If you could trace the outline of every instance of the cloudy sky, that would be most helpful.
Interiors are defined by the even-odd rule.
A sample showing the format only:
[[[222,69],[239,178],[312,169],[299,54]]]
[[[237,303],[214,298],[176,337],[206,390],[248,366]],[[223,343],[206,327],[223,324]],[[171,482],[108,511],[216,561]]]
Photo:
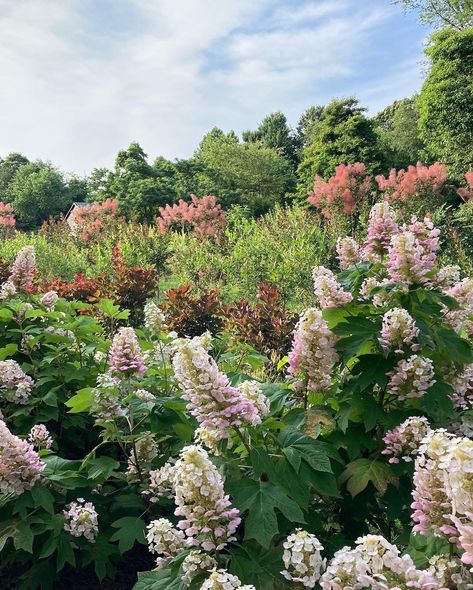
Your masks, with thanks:
[[[116,151],[137,140],[152,159],[159,154],[169,158],[190,156],[204,133],[214,126],[237,131],[255,127],[265,114],[281,109],[294,126],[301,112],[311,105],[327,103],[332,97],[355,95],[374,113],[396,99],[411,95],[420,88],[425,67],[422,50],[428,31],[417,23],[415,15],[406,15],[388,0],[0,0],[0,157],[11,151],[20,151],[32,159],[50,160],[67,171],[85,174],[96,166],[112,166]]]

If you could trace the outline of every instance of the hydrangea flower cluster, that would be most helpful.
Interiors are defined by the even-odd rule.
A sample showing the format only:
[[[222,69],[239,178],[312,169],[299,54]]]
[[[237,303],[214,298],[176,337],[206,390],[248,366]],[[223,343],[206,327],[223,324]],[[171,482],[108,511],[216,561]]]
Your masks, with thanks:
[[[428,570],[438,582],[441,590],[473,590],[473,582],[471,574],[458,558],[444,555],[437,555],[430,558]]]
[[[91,414],[99,420],[106,421],[112,421],[117,418],[123,417],[125,412],[121,404],[121,400],[119,394],[120,379],[111,375],[110,373],[98,374],[97,381],[97,386],[92,391],[92,398],[90,410]]]
[[[321,310],[314,308],[308,308],[301,316],[295,330],[292,348],[288,356],[289,368],[289,374],[307,384],[307,389],[313,391],[322,391],[328,389],[331,385],[331,369],[338,360],[338,355],[334,348],[336,337],[330,330],[327,323],[323,318]]]
[[[46,293],[39,298],[39,303],[51,311],[54,309],[57,302],[59,298],[57,292],[52,290]]]
[[[387,254],[392,236],[398,233],[399,229],[396,220],[396,214],[394,210],[387,201],[374,204],[370,212],[368,224],[367,241],[364,251],[364,255],[372,262],[378,262]]]
[[[35,251],[33,246],[24,246],[18,253],[12,266],[11,273],[8,280],[14,284],[17,289],[24,290],[29,290],[32,288],[35,271],[35,266],[36,262],[35,255]]]
[[[319,303],[320,307],[340,307],[352,301],[352,297],[351,293],[344,291],[340,284],[338,282],[333,272],[323,266],[315,266],[312,271],[312,275],[314,283],[314,291]]]
[[[461,558],[463,563],[473,566],[473,443],[471,439],[457,437],[442,430],[437,430],[428,435],[422,443],[421,454],[416,461],[412,507],[414,511],[412,518],[416,524],[413,530],[425,534],[444,534],[451,544],[456,542],[463,551]]]
[[[383,439],[386,447],[381,453],[387,455],[394,455],[389,459],[389,463],[399,463],[399,456],[404,462],[409,462],[413,461],[413,456],[416,456],[422,441],[431,429],[428,420],[424,417],[414,416],[409,418],[392,430],[387,433]]]
[[[90,542],[94,544],[98,531],[98,515],[92,502],[87,502],[82,498],[78,498],[77,500],[70,503],[67,510],[63,511],[66,521],[64,525],[65,530],[75,537],[80,537],[82,536]]]
[[[0,493],[6,495],[20,495],[26,490],[30,490],[40,478],[40,475],[45,466],[38,454],[28,442],[21,439],[11,433],[4,421],[0,419]]]
[[[150,471],[149,476],[149,492],[151,495],[151,501],[154,502],[161,497],[172,498],[174,493],[174,488],[175,466],[170,463],[167,463],[159,469]]]
[[[194,433],[194,440],[196,444],[205,447],[211,454],[216,456],[220,454],[219,452],[218,445],[219,440],[215,431],[211,431],[204,427],[198,427]],[[231,440],[230,443],[231,446]]]
[[[454,329],[458,331],[465,327],[469,333],[473,333],[473,329],[471,326],[471,321],[469,318],[473,313],[473,279],[469,278],[465,278],[449,289],[445,291],[445,294],[455,299],[459,306],[459,309],[450,310],[445,307],[444,320]]]
[[[386,262],[386,267],[392,280],[399,281],[409,284],[423,284],[429,281],[425,276],[432,269],[433,265],[431,252],[426,251],[412,231],[404,231],[393,236],[388,251],[388,259]]]
[[[162,311],[154,301],[148,301],[144,307],[144,323],[145,327],[149,330],[152,335],[158,336],[161,332],[165,326],[165,317]]]
[[[214,464],[210,460],[207,453],[202,447],[194,446],[187,446],[181,452],[180,457],[175,466],[174,477],[174,488],[176,508],[175,514],[184,518],[178,524],[179,528],[184,530],[187,537],[189,545],[199,545],[206,551],[216,550],[221,551],[227,543],[235,540],[234,534],[241,521],[238,509],[232,508],[228,495],[225,494],[223,480]]]
[[[215,361],[207,352],[208,338],[204,340],[199,337],[188,340],[181,340],[176,343],[177,352],[173,359],[173,366],[176,378],[184,392],[182,397],[188,402],[188,408],[191,414],[197,419],[201,426],[215,434],[217,440],[230,437],[229,429],[247,424],[254,426],[262,422],[257,402],[239,389],[230,386],[228,377],[221,373]]]
[[[136,440],[130,454],[128,461],[128,465],[126,473],[129,476],[139,475],[149,471],[151,463],[158,454],[158,448],[152,434],[147,433]]]
[[[183,573],[182,580],[185,585],[189,585],[198,574],[202,572],[208,572],[215,569],[217,567],[217,563],[214,558],[200,550],[192,550],[185,558],[182,563],[182,571]]]
[[[394,370],[388,373],[389,380],[388,389],[391,394],[396,395],[399,400],[411,398],[422,397],[426,394],[427,390],[435,384],[434,371],[433,363],[430,359],[417,355],[413,355],[406,359],[400,360]]]
[[[321,556],[321,552],[324,548],[317,538],[313,535],[301,529],[297,529],[294,533],[288,536],[286,540],[283,544],[284,549],[283,558],[285,569],[280,573],[288,580],[300,583],[305,587],[310,588],[314,588],[321,576],[322,571],[325,567],[325,561]]]
[[[12,298],[17,292],[15,285],[11,280],[7,280],[7,281],[3,283],[0,289],[0,300],[6,300]]]
[[[382,287],[385,283],[379,281],[374,277],[369,277],[364,280],[359,291],[359,298],[362,300],[372,300],[373,305],[376,307],[382,307],[386,305],[389,301],[391,296],[386,290],[381,290],[376,293],[372,293],[373,290],[378,287]]]
[[[186,546],[186,539],[184,533],[180,530],[175,528],[169,520],[164,518],[160,518],[151,522],[147,527],[147,532],[146,536],[148,543],[148,547],[151,553],[159,555],[155,562],[158,566],[162,565],[166,560],[179,554]]]
[[[464,552],[461,557],[461,561],[469,566],[473,566],[473,513],[466,513],[466,517],[469,519],[466,523],[455,517],[451,517],[457,529],[459,536],[457,541]],[[473,572],[473,567],[471,567],[469,572]]]
[[[419,454],[415,462],[415,470],[413,478],[414,488],[412,494],[413,500],[411,507],[414,511],[411,518],[415,524],[412,531],[425,535],[433,534],[444,535],[449,539],[455,539],[458,533],[451,520],[450,515],[452,511],[451,502],[448,496],[445,484],[445,467],[448,466],[451,450],[456,443],[457,437],[442,430],[435,430],[427,434],[419,449]]]
[[[412,216],[410,225],[404,225],[402,230],[412,232],[424,250],[426,258],[425,259],[431,269],[436,264],[436,253],[439,248],[439,242],[440,230],[434,226],[433,222],[429,217],[425,217],[423,222],[419,221],[416,216]]]
[[[141,401],[146,402],[151,402],[155,401],[155,397],[152,393],[145,389],[141,388],[138,388],[134,393],[135,397]]]
[[[446,381],[450,384],[453,389],[452,393],[449,394],[455,408],[461,410],[466,410],[473,406],[473,364],[469,364],[464,366],[460,372],[450,376],[446,376]]]
[[[237,389],[249,400],[253,401],[258,411],[260,416],[265,416],[269,414],[270,409],[270,405],[269,400],[263,392],[259,383],[255,381],[250,380],[244,381],[237,386]]]
[[[34,446],[39,448],[50,449],[52,445],[53,441],[46,426],[43,424],[35,424],[31,429],[28,435],[28,441]]]
[[[460,267],[457,265],[447,265],[440,268],[437,273],[433,280],[433,284],[435,288],[443,291],[447,290],[451,288],[460,282],[461,275],[460,274]]]
[[[361,246],[352,238],[347,236],[347,237],[337,239],[336,248],[337,256],[341,270],[345,270],[355,265],[363,259],[363,252]]]
[[[238,577],[231,574],[228,571],[221,569],[212,572],[209,578],[204,582],[200,588],[200,590],[255,590],[255,587],[251,585],[242,585]]]
[[[130,327],[122,327],[114,337],[112,343],[109,353],[109,361],[110,371],[112,375],[123,376],[130,376],[134,375],[141,376],[145,373],[147,369],[143,361],[143,355],[135,333],[134,329]]]
[[[382,347],[386,350],[394,348],[396,353],[403,354],[403,347],[407,346],[414,351],[419,350],[420,346],[414,342],[420,331],[411,315],[404,309],[396,307],[387,311],[383,316],[381,334],[379,341]]]
[[[356,548],[345,547],[335,553],[320,581],[321,590],[360,590],[364,588],[374,590],[408,590],[413,589],[430,590],[439,589],[438,582],[430,572],[417,569],[409,555],[400,556],[399,549],[381,536],[375,535],[367,535],[356,540]]]
[[[31,392],[35,384],[32,378],[25,374],[17,362],[11,359],[4,361],[0,361],[0,393],[10,402],[23,405],[27,403]]]

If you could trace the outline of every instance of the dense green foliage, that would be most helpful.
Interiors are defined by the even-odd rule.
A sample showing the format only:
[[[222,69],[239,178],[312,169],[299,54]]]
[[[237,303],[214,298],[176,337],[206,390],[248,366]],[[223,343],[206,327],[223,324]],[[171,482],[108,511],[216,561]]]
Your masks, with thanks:
[[[415,98],[399,100],[388,106],[374,117],[376,128],[383,150],[390,164],[396,168],[405,168],[410,164],[414,162],[421,161],[425,163],[429,163],[425,156],[424,145],[420,138],[418,125],[419,115],[416,103],[416,96]]]
[[[382,168],[382,154],[378,145],[373,122],[366,117],[363,109],[354,98],[335,100],[325,107],[320,121],[313,129],[314,139],[303,151],[301,155],[301,162],[298,168],[300,193],[307,192],[312,186],[314,177],[318,175],[327,179],[334,171],[336,166],[341,162],[346,163],[364,162],[370,172],[379,172]]]
[[[413,555],[416,568],[425,569],[432,555],[455,557],[461,550],[443,537],[424,536],[423,541],[411,536],[412,462],[390,463],[383,454],[385,434],[412,416],[427,418],[432,428],[458,428],[472,413],[457,402],[459,393],[453,378],[473,363],[473,354],[468,330],[453,330],[446,313],[456,314],[460,305],[440,287],[399,281],[377,285],[372,294],[360,290],[364,281],[386,279],[389,266],[383,257],[377,262],[363,261],[337,274],[338,286],[345,294],[345,301],[326,305],[320,295],[312,295],[307,313],[315,314],[329,332],[328,341],[315,336],[311,346],[329,359],[324,373],[303,374],[310,355],[296,361],[294,355],[308,354],[295,346],[289,359],[281,353],[289,353],[293,318],[285,313],[276,294],[263,286],[258,304],[250,308],[244,303],[219,311],[228,314],[229,323],[208,314],[215,307],[212,293],[199,300],[187,297],[185,290],[171,296],[164,308],[168,318],[148,315],[135,331],[140,341],[122,341],[121,327],[130,321],[129,313],[105,298],[93,305],[61,299],[50,304],[41,296],[19,291],[1,301],[0,358],[16,362],[35,383],[22,396],[3,380],[0,389],[2,418],[11,433],[26,440],[34,425],[45,424],[52,441],[40,449],[38,459],[45,464],[39,480],[3,497],[0,506],[1,574],[18,590],[48,589],[66,572],[92,567],[98,580],[111,579],[131,549],[139,552],[148,530],[150,550],[165,554],[158,570],[140,573],[136,590],[184,590],[183,561],[191,549],[181,546],[169,553],[153,548],[153,522],[166,517],[172,527],[181,513],[175,506],[177,485],[185,491],[193,472],[188,470],[182,483],[154,483],[164,465],[182,469],[183,456],[203,474],[212,469],[214,491],[222,487],[243,520],[224,550],[217,550],[202,524],[186,528],[187,535],[210,540],[203,548],[217,564],[259,590],[280,590],[289,587],[283,577],[283,542],[299,526],[322,541],[327,558],[360,536],[376,533]],[[230,392],[245,392],[249,380],[259,391],[259,420],[228,425],[220,440],[198,434],[199,416],[188,393],[209,379],[213,388],[228,374]],[[412,358],[412,345],[416,355],[432,365],[432,379],[423,391],[404,397],[393,388],[392,377],[403,360]],[[418,330],[402,343],[386,345],[385,318],[400,308],[412,318]],[[91,503],[97,523],[84,514],[76,522],[68,511],[80,509],[80,497]],[[253,327],[256,346],[269,345],[267,355],[277,354],[273,363],[249,344]],[[197,590],[210,573],[198,570],[189,588]],[[147,367],[131,368],[123,363],[129,353]],[[170,327],[176,328],[195,340],[177,340]],[[428,277],[436,285],[438,269],[435,265]],[[198,337],[208,327],[215,337]],[[213,412],[205,423],[208,429],[216,416]],[[78,526],[85,521],[88,538]],[[207,450],[195,450],[194,444],[203,444]],[[188,366],[186,354],[196,360]],[[212,514],[211,499],[205,510]],[[9,482],[3,473],[2,486]]]
[[[460,32],[445,30],[435,34],[432,38],[426,52],[431,62],[431,68],[420,93],[418,102],[420,115],[419,123],[422,138],[433,157],[447,163],[452,171],[459,175],[473,165],[473,126],[471,122],[473,118],[473,79],[471,74],[473,67],[473,29],[470,28]]]

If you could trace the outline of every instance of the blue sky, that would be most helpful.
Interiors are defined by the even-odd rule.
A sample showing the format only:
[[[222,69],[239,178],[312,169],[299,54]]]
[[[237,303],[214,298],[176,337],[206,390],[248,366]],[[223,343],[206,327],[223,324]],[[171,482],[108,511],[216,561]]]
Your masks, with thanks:
[[[281,109],[294,126],[301,112],[313,104],[324,104],[334,97],[356,95],[372,114],[398,98],[409,96],[420,89],[425,68],[423,49],[429,31],[418,23],[415,14],[407,14],[386,0],[0,0],[0,157],[10,151],[20,151],[29,157],[50,160],[67,171],[85,174],[96,166],[112,166],[116,151],[137,140],[152,159],[159,155],[170,158],[190,156],[204,133],[214,126],[240,131],[255,127],[266,114]]]

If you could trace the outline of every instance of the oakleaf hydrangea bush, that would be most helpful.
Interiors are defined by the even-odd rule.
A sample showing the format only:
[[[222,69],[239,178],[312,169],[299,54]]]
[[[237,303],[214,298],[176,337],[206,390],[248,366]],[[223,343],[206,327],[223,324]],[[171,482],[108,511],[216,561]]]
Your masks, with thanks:
[[[473,590],[473,420],[473,279],[460,276],[459,268],[438,266],[439,233],[430,219],[412,219],[402,225],[388,201],[373,206],[363,244],[344,237],[336,244],[340,269],[318,266],[313,270],[314,292],[312,305],[301,313],[286,355],[278,364],[280,380],[269,382],[264,368],[268,360],[248,345],[237,345],[226,332],[181,338],[169,330],[167,318],[155,301],[146,303],[142,328],[128,326],[128,311],[104,299],[93,313],[84,302],[66,301],[50,292],[32,294],[34,250],[22,250],[1,290],[0,321],[0,570],[4,576],[16,576],[18,589],[51,588],[65,570],[92,568],[100,581],[113,575],[131,549],[149,557],[149,571],[140,572],[135,590],[255,590],[315,588],[321,590]]]

